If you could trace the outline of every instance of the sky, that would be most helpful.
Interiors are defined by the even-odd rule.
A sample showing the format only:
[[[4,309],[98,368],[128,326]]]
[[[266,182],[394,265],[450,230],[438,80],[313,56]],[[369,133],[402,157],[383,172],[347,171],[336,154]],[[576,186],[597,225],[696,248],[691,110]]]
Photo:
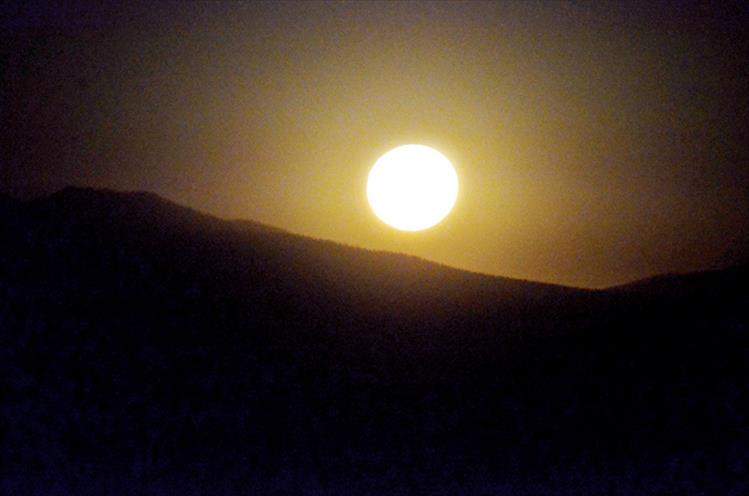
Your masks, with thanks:
[[[749,5],[741,2],[260,2],[104,2],[95,7],[67,2],[2,3],[0,21],[0,192],[20,198],[41,197],[69,185],[152,191],[168,199],[221,217],[250,219],[298,233],[366,248],[402,252],[471,271],[584,287],[604,287],[662,273],[718,268],[749,261]],[[426,231],[405,234],[377,220],[366,200],[366,175],[378,157],[393,147],[411,142],[432,146],[447,156],[457,169],[461,188],[455,208],[442,223]]]

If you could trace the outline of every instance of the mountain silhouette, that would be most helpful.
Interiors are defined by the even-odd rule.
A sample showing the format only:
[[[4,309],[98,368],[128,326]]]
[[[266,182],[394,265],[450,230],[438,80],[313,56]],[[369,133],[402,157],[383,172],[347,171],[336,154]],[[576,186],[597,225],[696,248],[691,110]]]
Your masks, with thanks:
[[[746,494],[749,490],[749,362],[747,265],[713,272],[663,276],[605,290],[587,290],[470,273],[409,256],[367,250],[300,236],[253,222],[224,220],[171,203],[153,194],[67,188],[48,197],[24,202],[0,198],[0,375],[2,381],[0,490],[5,494],[347,494]]]

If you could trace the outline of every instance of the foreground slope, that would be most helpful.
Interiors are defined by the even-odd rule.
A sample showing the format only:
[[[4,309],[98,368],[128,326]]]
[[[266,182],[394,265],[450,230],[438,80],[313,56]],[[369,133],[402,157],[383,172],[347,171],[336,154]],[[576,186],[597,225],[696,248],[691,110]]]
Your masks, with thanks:
[[[403,255],[373,252],[298,236],[254,223],[225,221],[181,207],[147,193],[121,193],[70,188],[47,198],[25,203],[5,199],[0,207],[0,315],[3,391],[2,487],[21,494],[485,494],[581,494],[740,493],[747,489],[747,321],[746,267],[705,275],[683,276],[595,292],[468,273]]]

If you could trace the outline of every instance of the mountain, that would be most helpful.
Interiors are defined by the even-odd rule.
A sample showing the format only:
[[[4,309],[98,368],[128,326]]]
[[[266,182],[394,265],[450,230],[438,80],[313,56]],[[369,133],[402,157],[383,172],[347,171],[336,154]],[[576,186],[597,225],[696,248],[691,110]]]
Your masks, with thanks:
[[[746,494],[749,480],[749,365],[747,268],[664,277],[599,292],[469,273],[408,256],[371,251],[299,236],[253,222],[223,220],[169,202],[152,194],[69,188],[48,197],[26,202],[0,201],[0,375],[2,381],[0,489],[6,494],[576,494]]]

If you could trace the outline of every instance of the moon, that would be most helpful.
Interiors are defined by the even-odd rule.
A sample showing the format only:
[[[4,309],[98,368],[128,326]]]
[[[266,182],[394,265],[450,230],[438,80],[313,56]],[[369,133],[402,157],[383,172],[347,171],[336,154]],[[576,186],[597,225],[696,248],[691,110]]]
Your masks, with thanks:
[[[392,149],[380,157],[369,172],[367,184],[367,195],[370,206],[379,219],[391,227],[404,231],[418,231],[430,228],[439,223],[450,213],[456,201],[458,192],[458,180],[457,173],[447,157],[438,151],[427,146],[415,144],[408,144]]]

